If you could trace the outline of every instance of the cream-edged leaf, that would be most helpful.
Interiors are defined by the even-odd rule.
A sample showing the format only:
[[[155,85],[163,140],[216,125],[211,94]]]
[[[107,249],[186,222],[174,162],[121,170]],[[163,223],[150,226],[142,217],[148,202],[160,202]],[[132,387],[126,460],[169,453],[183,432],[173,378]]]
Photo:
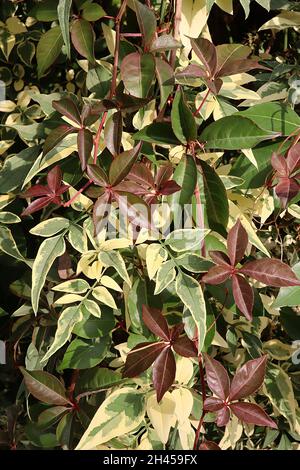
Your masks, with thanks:
[[[114,279],[106,275],[103,275],[100,281],[102,285],[118,292],[122,292],[122,289],[117,283]]]
[[[99,445],[119,436],[129,433],[138,427],[144,418],[145,409],[144,396],[142,392],[129,387],[125,387],[115,391],[105,399],[97,411],[75,450],[90,450],[94,449]]]
[[[56,218],[49,219],[41,222],[34,227],[30,230],[30,233],[37,236],[48,237],[55,235],[59,232],[69,227],[69,220],[62,217],[54,217]]]
[[[92,294],[97,300],[114,309],[117,309],[117,307],[113,297],[106,287],[102,286],[98,286],[93,289]]]
[[[162,443],[166,444],[168,440],[171,427],[174,426],[176,420],[175,415],[175,411],[176,405],[172,396],[170,392],[166,392],[163,397],[159,403],[157,401],[156,395],[152,395],[148,398],[147,403],[147,413],[150,420],[154,428]]]
[[[152,280],[160,267],[161,267],[162,263],[167,260],[168,254],[166,250],[159,244],[151,244],[147,246],[146,255],[146,263],[149,279]]]
[[[58,320],[57,327],[54,339],[49,349],[42,359],[41,363],[46,364],[50,357],[56,352],[70,339],[73,329],[76,324],[82,320],[83,316],[79,307],[77,306],[70,306],[65,309],[61,314]]]
[[[82,279],[72,279],[67,281],[66,281],[52,288],[52,290],[60,292],[71,293],[81,294],[87,292],[87,291],[90,287],[87,281],[86,281]]]
[[[57,236],[50,238],[45,239],[40,246],[37,254],[33,264],[32,273],[32,285],[31,296],[33,309],[36,314],[38,310],[39,299],[41,291],[44,285],[47,275],[50,269],[56,258],[64,254],[66,248],[64,239],[62,235],[57,235]]]

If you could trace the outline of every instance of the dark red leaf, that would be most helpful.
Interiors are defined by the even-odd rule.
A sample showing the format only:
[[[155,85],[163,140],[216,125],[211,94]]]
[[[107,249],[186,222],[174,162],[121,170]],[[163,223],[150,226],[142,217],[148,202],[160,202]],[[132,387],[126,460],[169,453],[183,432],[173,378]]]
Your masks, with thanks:
[[[214,267],[210,268],[208,272],[202,277],[202,281],[209,284],[216,285],[220,284],[226,281],[231,275],[231,267],[226,268],[225,266],[212,266]]]
[[[176,325],[171,329],[170,334],[171,339],[173,342],[176,341],[183,332],[184,330],[184,324],[182,323],[180,323]]]
[[[240,262],[244,255],[247,247],[248,241],[248,236],[246,232],[239,219],[234,226],[229,231],[227,239],[228,255],[232,265],[233,266]]]
[[[33,186],[24,192],[20,194],[20,197],[23,198],[27,198],[44,196],[48,195],[50,197],[54,196],[48,187],[49,186],[40,185],[38,184]]]
[[[289,174],[293,173],[294,171],[299,169],[300,167],[300,143],[296,143],[298,144],[292,146],[289,150],[287,154],[287,157],[286,161],[289,172]]]
[[[29,204],[27,208],[22,211],[21,216],[26,216],[33,213],[38,211],[44,207],[48,206],[53,201],[53,197],[45,196],[47,197],[42,197],[37,199],[30,204]]]
[[[176,364],[173,352],[170,347],[165,347],[160,354],[156,360],[153,366],[153,381],[154,387],[156,391],[157,397],[157,401],[160,402],[164,395],[168,390],[173,383],[175,379],[176,371]]]
[[[284,176],[288,177],[289,173],[289,172],[286,159],[285,158],[283,155],[280,155],[275,152],[272,153],[271,162],[272,166],[276,171],[279,176],[284,177]]]
[[[86,58],[89,62],[93,64],[95,63],[94,50],[95,34],[90,22],[84,19],[80,18],[75,20],[71,28],[71,37],[72,43],[75,48],[79,54]]]
[[[180,190],[182,188],[173,180],[169,180],[162,185],[160,191],[158,192],[162,195],[170,195]]]
[[[93,164],[89,164],[91,165],[87,165],[87,173],[89,177],[95,184],[99,186],[104,187],[108,184],[108,178],[104,170],[97,165]]]
[[[237,371],[232,381],[230,393],[229,397],[229,401],[238,400],[249,396],[258,390],[261,386],[263,382],[265,375],[267,359],[266,355],[262,356],[262,357],[248,361]]]
[[[233,275],[232,280],[233,294],[236,305],[246,318],[251,321],[252,319],[252,313],[254,302],[254,295],[252,287],[249,284],[242,276],[237,275]]]
[[[165,343],[159,342],[147,342],[145,343],[141,343],[136,346],[128,353],[123,373],[123,377],[134,377],[139,375],[150,367],[160,354],[166,347]]]
[[[144,164],[143,163],[139,163],[133,165],[128,176],[132,182],[132,180],[139,184],[144,188],[146,189],[155,187],[154,179],[152,174],[148,167]]]
[[[195,53],[199,58],[201,62],[207,70],[209,77],[213,77],[216,71],[217,65],[217,58],[216,49],[214,45],[208,40],[203,38],[198,38],[196,39],[191,39],[191,44],[193,49]]]
[[[109,171],[109,179],[111,186],[115,186],[121,182],[129,173],[133,165],[136,161],[140,151],[141,147],[141,142],[135,146],[135,147],[116,156],[112,162]]]
[[[129,178],[118,184],[119,185],[114,186],[114,192],[126,192],[134,194],[138,196],[148,194],[149,191],[147,190],[137,183],[133,181],[130,181]]]
[[[194,344],[187,336],[182,336],[184,337],[179,337],[173,344],[173,348],[177,354],[178,354],[185,357],[197,357],[197,350]]]
[[[249,424],[253,424],[261,426],[267,426],[272,428],[277,429],[277,425],[266,413],[261,407],[255,404],[249,403],[235,403],[230,405],[231,410],[237,417],[241,421]]]
[[[255,69],[269,70],[271,69],[262,65],[261,65],[257,59],[236,59],[238,60],[227,61],[225,65],[219,70],[218,71],[216,75],[218,77],[223,77],[239,73],[246,72],[250,70]]]
[[[171,163],[170,162],[166,162],[166,163],[160,165],[157,171],[155,178],[155,183],[158,188],[159,188],[170,179],[173,173],[173,168]]]
[[[92,151],[93,147],[93,134],[87,129],[82,128],[78,131],[77,140],[78,151],[79,157],[81,164],[81,168],[83,171],[86,169],[87,163]]]
[[[212,441],[205,440],[200,444],[199,449],[199,450],[210,451],[220,451],[222,450],[217,444]]]
[[[62,98],[62,99],[58,101],[54,100],[52,103],[53,108],[55,109],[61,114],[67,117],[78,124],[79,125],[81,125],[81,118],[79,110],[76,104],[69,98]]]
[[[175,75],[177,79],[194,78],[207,78],[207,72],[199,65],[194,64],[190,64],[184,69],[176,73],[176,75]]]
[[[57,189],[56,195],[60,195],[67,191],[70,187],[69,185],[62,184],[58,190]]]
[[[159,309],[153,308],[148,307],[150,306],[142,305],[142,317],[144,322],[148,329],[152,332],[157,336],[169,342],[171,337],[168,325],[164,317]]]
[[[207,397],[204,403],[204,410],[212,412],[218,411],[222,409],[225,405],[223,400],[219,398],[215,397]]]
[[[116,111],[107,122],[105,126],[104,137],[106,146],[113,156],[117,156],[120,152],[120,150],[122,135],[123,124],[122,119],[122,115],[121,111]]]
[[[262,258],[262,259],[251,261],[246,264],[238,271],[257,280],[267,285],[277,287],[296,286],[300,286],[300,281],[290,267],[286,264],[276,259]]]
[[[123,216],[135,227],[142,227],[153,231],[153,233],[157,233],[154,226],[151,223],[151,214],[150,209],[143,199],[136,195],[128,192],[114,191],[114,199],[118,202],[119,208]]]
[[[205,361],[205,366],[207,382],[210,389],[218,398],[224,400],[228,397],[230,389],[230,381],[227,372],[221,363],[212,358],[207,354],[203,354]]]
[[[62,124],[55,129],[51,131],[49,135],[47,137],[43,146],[43,154],[46,155],[51,150],[55,147],[68,135],[77,131],[76,129],[68,125],[64,124]]]
[[[228,407],[225,407],[220,410],[216,412],[216,425],[220,427],[226,426],[228,424],[230,417],[230,412]]]
[[[283,206],[285,207],[289,200],[290,200],[297,195],[300,190],[300,186],[297,181],[293,178],[285,177],[281,177],[275,188],[275,192],[282,202]]]
[[[209,254],[214,263],[221,266],[229,266],[231,265],[230,260],[226,254],[220,251],[209,251]]]
[[[62,178],[62,173],[60,167],[57,165],[48,173],[47,178],[47,183],[49,188],[52,192],[53,194],[57,194],[57,192],[61,186]]]

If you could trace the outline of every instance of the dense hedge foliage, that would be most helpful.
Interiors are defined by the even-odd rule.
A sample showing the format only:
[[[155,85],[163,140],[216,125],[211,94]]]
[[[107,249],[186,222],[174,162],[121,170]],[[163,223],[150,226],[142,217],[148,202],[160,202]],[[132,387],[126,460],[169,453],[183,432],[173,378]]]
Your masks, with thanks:
[[[4,449],[298,449],[300,438],[300,416],[297,402],[300,396],[299,344],[300,336],[300,271],[299,252],[300,146],[299,3],[282,0],[102,0],[2,0],[0,6],[0,158],[0,261],[1,273],[0,338],[0,446]]]

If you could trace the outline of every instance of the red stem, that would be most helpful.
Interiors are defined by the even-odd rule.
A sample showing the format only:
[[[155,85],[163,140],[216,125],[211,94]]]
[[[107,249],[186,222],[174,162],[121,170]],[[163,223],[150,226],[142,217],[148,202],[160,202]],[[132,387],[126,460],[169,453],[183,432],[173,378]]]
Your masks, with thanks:
[[[193,114],[195,116],[197,116],[201,110],[209,95],[211,90],[209,89],[208,89],[199,106]]]
[[[91,179],[87,181],[83,187],[79,190],[77,192],[71,199],[64,204],[63,203],[63,207],[69,207],[77,198],[83,191],[93,183],[93,182]]]
[[[113,69],[111,87],[109,96],[109,100],[113,98],[116,92],[116,86],[118,67],[119,55],[120,33],[120,26],[121,20],[126,8],[127,4],[127,0],[123,0],[123,2],[118,13],[117,17],[115,18],[116,32],[116,38]],[[93,163],[96,164],[100,142],[100,138],[107,116],[107,110],[103,114],[101,121],[94,140],[94,146]],[[69,207],[76,199],[93,181],[89,180],[69,201],[64,204],[64,207]]]

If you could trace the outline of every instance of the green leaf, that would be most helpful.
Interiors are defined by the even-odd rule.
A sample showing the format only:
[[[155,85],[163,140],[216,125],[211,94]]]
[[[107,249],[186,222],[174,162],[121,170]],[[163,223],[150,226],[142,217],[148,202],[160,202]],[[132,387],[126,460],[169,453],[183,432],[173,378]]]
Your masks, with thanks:
[[[171,118],[172,126],[174,133],[180,142],[184,144],[197,140],[197,128],[195,120],[193,115],[190,109],[186,103],[182,90],[180,88],[176,93],[173,103],[171,114]]]
[[[272,171],[271,158],[272,153],[278,150],[279,143],[269,142],[264,142],[252,150],[257,163],[258,169],[242,154],[235,161],[230,171],[230,175],[243,177],[244,183],[239,188],[243,189],[247,188],[251,189],[254,188],[258,188],[264,185],[268,176],[270,176]],[[288,145],[282,146],[282,152],[286,149]]]
[[[80,393],[90,391],[94,391],[112,387],[121,383],[126,380],[122,379],[122,375],[117,371],[112,370],[104,368],[95,368],[97,369],[86,370],[81,374],[77,383],[77,388]]]
[[[286,418],[292,431],[295,428],[296,422],[296,403],[292,383],[287,373],[279,366],[272,364],[267,368],[264,384],[264,392],[270,400],[275,410]]]
[[[177,265],[193,273],[196,273],[207,272],[210,267],[212,267],[212,263],[199,255],[195,253],[186,253],[181,255],[176,258],[176,265]]]
[[[155,122],[145,127],[133,135],[134,140],[139,140],[147,142],[154,144],[160,144],[179,145],[180,142],[175,135],[172,128],[171,124],[166,122]]]
[[[65,389],[62,383],[54,376],[47,372],[43,371],[27,371],[24,367],[20,367],[20,371],[21,371],[24,377],[25,384],[28,390],[34,397],[43,402],[54,405],[66,405],[70,404],[69,400],[67,399]]]
[[[41,222],[30,230],[30,233],[37,236],[48,237],[55,235],[59,232],[69,227],[69,220],[62,217],[54,217],[54,218],[46,220],[42,222]]]
[[[138,427],[144,419],[145,410],[144,395],[141,391],[126,387],[115,391],[103,402],[93,418],[90,424],[85,432],[75,450],[85,450],[94,449],[99,445],[112,439],[115,437],[129,433]]]
[[[142,144],[138,144],[133,148],[124,152],[114,158],[111,164],[109,172],[109,179],[111,186],[115,186],[121,182],[129,173],[133,165],[136,161]]]
[[[121,64],[121,77],[123,81],[126,88],[130,94],[136,97],[143,98],[147,97],[154,78],[155,72],[155,63],[153,55],[149,53],[140,54],[139,52],[135,52],[130,54],[126,55]]]
[[[143,334],[145,329],[143,320],[142,319],[142,306],[148,304],[147,297],[147,288],[146,283],[142,278],[138,277],[133,284],[126,297],[125,304],[130,321],[131,327],[137,332]]]
[[[85,309],[85,311],[82,309],[83,318],[76,324],[73,330],[73,333],[81,337],[86,339],[90,339],[102,337],[108,335],[115,326],[115,321],[114,317],[110,308],[103,305],[100,319],[92,315]]]
[[[15,155],[9,157],[5,159],[3,166],[0,171],[0,193],[5,194],[13,191],[13,190],[21,188],[25,177],[34,162],[38,156],[40,152],[40,146],[34,146],[25,149]]]
[[[59,26],[57,26],[47,31],[47,32],[42,35],[37,47],[38,78],[41,78],[45,72],[55,61],[58,57],[61,51],[63,44],[63,39],[61,30]]]
[[[57,2],[52,0],[43,0],[43,2],[40,2],[36,5],[30,10],[29,15],[35,18],[39,21],[51,22],[57,20],[58,16],[57,7]]]
[[[192,155],[184,155],[180,161],[175,171],[173,176],[173,180],[180,186],[181,186],[181,190],[175,193],[168,198],[171,205],[180,204],[182,205],[190,203],[196,187],[197,181],[197,169],[195,161]]]
[[[41,361],[44,364],[46,364],[50,357],[54,354],[70,339],[73,329],[76,324],[82,320],[83,316],[81,312],[80,306],[70,306],[65,309],[61,314],[58,320],[56,333],[53,341],[50,347],[47,352],[44,356]]]
[[[143,38],[143,42],[145,49],[149,49],[154,38],[156,30],[156,19],[154,11],[145,5],[141,4],[138,0],[134,0],[134,4],[138,22],[140,30],[142,34]]]
[[[30,67],[35,54],[35,46],[33,42],[29,41],[24,41],[17,46],[17,51],[18,55],[24,64]]]
[[[223,149],[232,150],[244,148],[251,148],[258,144],[260,141],[271,139],[279,135],[270,131],[266,131],[257,126],[252,120],[242,116],[235,115],[233,116],[227,116],[216,121],[217,122],[212,123],[205,128],[199,138],[200,141],[205,143],[206,148],[213,149]]]
[[[68,58],[72,57],[71,56],[70,33],[70,29],[69,24],[71,8],[72,4],[72,0],[59,0],[59,3],[57,7],[58,18],[62,33],[64,44],[65,44]]]
[[[82,14],[82,16],[85,20],[90,21],[96,21],[106,15],[106,14],[103,8],[99,5],[95,3],[91,3],[93,4],[86,4],[83,9]]]
[[[294,287],[284,287],[280,288],[279,292],[277,297],[272,305],[272,307],[276,308],[286,306],[297,306],[299,305],[300,293],[300,286],[296,286]],[[293,270],[299,279],[300,275],[300,262],[297,263],[297,264],[293,266]]]
[[[281,308],[280,313],[280,322],[282,326],[291,339],[295,340],[299,340],[300,336],[300,316],[294,313],[296,312],[292,309],[287,307],[288,308]]]
[[[160,58],[156,57],[155,59],[155,63],[156,75],[160,89],[160,109],[165,105],[170,94],[172,93],[174,84],[174,72],[171,66],[165,61]]]
[[[107,353],[110,341],[110,337],[104,337],[88,341],[81,339],[76,339],[71,342],[66,351],[63,358],[62,362],[59,367],[61,371],[62,370],[67,368],[76,369],[84,369],[93,367],[100,363],[105,357]]]
[[[48,273],[52,265],[56,258],[64,254],[66,248],[64,239],[62,235],[58,235],[52,238],[45,239],[40,246],[37,254],[33,264],[32,273],[32,287],[31,296],[34,313],[38,313],[38,306],[40,294],[45,282]]]
[[[205,209],[209,226],[213,230],[226,237],[226,231],[229,215],[229,208],[226,190],[220,178],[212,167],[202,160],[200,160],[201,172],[205,201],[201,201],[205,204]]]
[[[296,112],[288,105],[280,102],[269,102],[271,103],[266,103],[255,105],[244,111],[235,114],[235,115],[249,118],[263,130],[273,132],[279,132],[283,136],[289,135],[298,128],[300,128],[300,118]]]
[[[90,63],[95,64],[94,49],[95,34],[92,27],[89,22],[83,19],[78,19],[72,24],[71,31],[71,38],[73,45],[79,54],[86,58]]]
[[[76,133],[76,129],[68,125],[63,124],[52,130],[48,136],[46,138],[43,147],[43,155],[47,155],[51,150],[55,149],[65,137],[72,133]]]
[[[198,281],[183,272],[179,272],[177,275],[175,285],[176,292],[178,296],[190,312],[192,316],[198,331],[198,351],[201,352],[204,344],[206,333],[206,307],[204,298],[202,290]]]

